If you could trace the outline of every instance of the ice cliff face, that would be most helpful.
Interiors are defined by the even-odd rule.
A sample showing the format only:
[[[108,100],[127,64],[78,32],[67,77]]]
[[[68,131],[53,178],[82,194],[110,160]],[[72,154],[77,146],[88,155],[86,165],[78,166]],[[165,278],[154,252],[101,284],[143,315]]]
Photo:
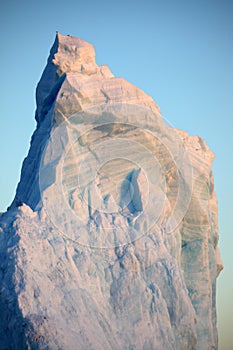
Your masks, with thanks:
[[[107,349],[167,349],[217,349],[216,308],[216,278],[222,268],[218,247],[217,201],[215,196],[212,169],[213,154],[200,137],[188,136],[185,132],[173,129],[163,121],[158,107],[150,96],[123,79],[114,77],[107,66],[98,66],[95,61],[95,53],[92,45],[74,37],[57,34],[47,64],[37,88],[37,127],[32,137],[29,153],[23,164],[21,176],[14,201],[8,211],[1,216],[0,255],[1,300],[0,305],[0,349]]]

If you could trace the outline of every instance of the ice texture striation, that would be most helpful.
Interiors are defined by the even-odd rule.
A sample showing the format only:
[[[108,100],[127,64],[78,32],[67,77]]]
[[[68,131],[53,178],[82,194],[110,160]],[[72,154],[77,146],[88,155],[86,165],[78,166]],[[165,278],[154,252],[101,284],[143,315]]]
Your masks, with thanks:
[[[218,247],[218,215],[212,168],[214,155],[201,138],[173,128],[163,121],[159,108],[152,98],[122,78],[115,78],[106,65],[98,66],[95,61],[95,52],[92,45],[78,38],[57,34],[48,61],[36,91],[37,108],[36,113],[37,126],[32,138],[29,153],[23,163],[21,177],[14,200],[7,212],[0,216],[0,276],[1,280],[0,303],[0,349],[101,350],[106,349],[165,350],[218,349],[216,318],[216,278],[223,268]]]

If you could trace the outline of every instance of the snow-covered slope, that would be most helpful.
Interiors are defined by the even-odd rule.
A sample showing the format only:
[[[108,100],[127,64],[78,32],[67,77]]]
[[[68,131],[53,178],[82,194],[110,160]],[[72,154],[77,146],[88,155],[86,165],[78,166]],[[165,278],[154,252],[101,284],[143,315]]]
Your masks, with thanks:
[[[217,337],[215,299],[216,278],[222,267],[218,246],[217,201],[215,196],[212,169],[213,154],[200,137],[190,137],[185,132],[173,129],[163,121],[159,108],[150,96],[123,79],[114,77],[107,66],[98,66],[95,61],[95,53],[92,45],[71,36],[64,36],[58,33],[37,89],[37,127],[32,137],[29,153],[23,164],[20,181],[15,198],[8,211],[1,216],[0,253],[1,302],[0,349],[145,349],[217,349]]]

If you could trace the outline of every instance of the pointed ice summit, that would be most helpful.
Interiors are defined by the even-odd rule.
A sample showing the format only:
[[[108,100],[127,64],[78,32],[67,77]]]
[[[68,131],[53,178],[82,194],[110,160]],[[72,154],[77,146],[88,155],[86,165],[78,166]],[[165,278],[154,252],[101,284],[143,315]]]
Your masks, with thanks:
[[[0,276],[1,280],[0,325],[0,349],[101,350],[105,349],[166,350],[217,349],[216,306],[216,279],[222,267],[218,246],[218,228],[217,207],[212,170],[213,154],[200,137],[191,136],[166,124],[162,118],[159,108],[152,98],[122,78],[115,78],[106,65],[98,66],[95,61],[95,52],[92,45],[78,38],[57,33],[46,67],[38,84],[36,94],[37,106],[36,115],[37,127],[32,137],[30,150],[23,163],[21,177],[13,202],[6,213],[0,216]]]

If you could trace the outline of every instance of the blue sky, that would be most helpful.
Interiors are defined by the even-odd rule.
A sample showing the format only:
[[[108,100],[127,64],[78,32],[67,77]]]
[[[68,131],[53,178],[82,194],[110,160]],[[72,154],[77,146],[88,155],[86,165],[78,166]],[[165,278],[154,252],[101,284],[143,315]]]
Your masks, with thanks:
[[[163,114],[175,127],[186,130],[189,134],[202,136],[216,155],[214,163],[215,182],[219,205],[219,218],[220,246],[225,268],[218,281],[218,315],[220,350],[230,350],[233,343],[233,278],[233,240],[231,219],[233,206],[232,180],[233,168],[232,155],[233,143],[233,2],[229,0],[190,0],[112,1],[77,0],[57,1],[2,0],[0,6],[1,52],[0,60],[1,68],[0,102],[0,162],[1,166],[0,187],[0,210],[4,211],[13,198],[16,186],[19,178],[22,161],[28,150],[31,136],[35,126],[34,116],[35,110],[35,88],[46,62],[50,48],[54,40],[56,31],[76,36],[93,43],[96,49],[98,65],[107,63],[114,74],[125,78],[152,96],[159,105]]]

